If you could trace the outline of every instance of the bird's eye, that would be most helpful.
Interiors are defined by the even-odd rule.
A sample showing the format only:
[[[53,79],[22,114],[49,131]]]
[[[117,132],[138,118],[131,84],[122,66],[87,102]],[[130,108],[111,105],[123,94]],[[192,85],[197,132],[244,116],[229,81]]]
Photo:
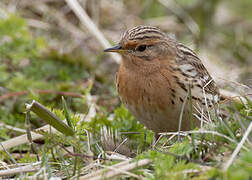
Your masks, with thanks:
[[[144,50],[145,52],[146,46],[147,45],[141,45],[137,47],[137,51],[143,52]]]

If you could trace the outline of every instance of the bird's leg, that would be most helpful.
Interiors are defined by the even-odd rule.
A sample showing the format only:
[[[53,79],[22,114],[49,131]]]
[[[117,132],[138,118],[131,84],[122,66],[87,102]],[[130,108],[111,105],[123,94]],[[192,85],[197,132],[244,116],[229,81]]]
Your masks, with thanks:
[[[154,134],[153,142],[151,146],[153,148],[156,144],[159,139],[160,135],[157,133]]]
[[[160,136],[159,133],[155,133],[154,139],[154,143],[156,143],[158,140]]]

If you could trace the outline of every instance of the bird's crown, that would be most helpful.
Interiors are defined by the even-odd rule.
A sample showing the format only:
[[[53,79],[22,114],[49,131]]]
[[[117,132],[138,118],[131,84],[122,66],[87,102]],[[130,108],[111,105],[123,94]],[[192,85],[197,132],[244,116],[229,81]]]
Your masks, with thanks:
[[[161,39],[165,37],[165,33],[164,33],[159,29],[155,27],[151,26],[146,26],[140,25],[126,31],[122,37],[122,41],[129,41],[149,39]]]

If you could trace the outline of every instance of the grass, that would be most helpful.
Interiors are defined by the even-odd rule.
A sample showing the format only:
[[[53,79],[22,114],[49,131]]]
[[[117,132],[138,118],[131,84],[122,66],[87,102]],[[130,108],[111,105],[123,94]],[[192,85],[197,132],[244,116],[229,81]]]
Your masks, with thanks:
[[[31,33],[24,19],[12,14],[9,18],[0,20],[0,92],[2,96],[0,96],[0,122],[7,126],[0,126],[0,139],[1,143],[0,150],[0,175],[4,178],[41,178],[48,177],[75,178],[80,177],[84,178],[89,175],[118,179],[235,179],[245,180],[252,178],[252,153],[251,132],[248,132],[248,128],[252,121],[252,102],[248,99],[247,105],[233,102],[220,104],[225,109],[229,114],[222,122],[213,116],[214,122],[204,126],[203,130],[196,129],[186,132],[163,134],[161,139],[152,147],[154,133],[140,125],[122,104],[118,104],[114,87],[111,82],[111,77],[107,76],[105,71],[96,72],[100,64],[92,62],[89,56],[84,53],[76,54],[62,54],[57,50],[44,51],[50,47],[42,37],[34,38]],[[47,125],[49,123],[48,118],[35,111],[27,113],[26,103],[30,104],[34,99],[45,107],[65,128],[70,129],[57,132]],[[40,136],[36,138],[30,129],[35,129],[45,127],[36,131]],[[33,136],[25,140],[27,135],[21,137],[23,130],[27,131],[28,136]],[[10,171],[5,167],[16,168],[16,174]],[[102,102],[106,100],[112,102],[105,107]],[[248,137],[246,141],[241,140],[247,132]],[[97,97],[102,91],[106,97]],[[232,157],[232,162],[229,167],[227,164]],[[18,136],[19,140],[14,142],[14,138]],[[51,125],[57,129],[54,121]],[[145,18],[147,12],[142,12]],[[241,141],[240,148],[236,148]],[[238,154],[231,154],[238,150]],[[179,136],[182,141],[177,141]]]

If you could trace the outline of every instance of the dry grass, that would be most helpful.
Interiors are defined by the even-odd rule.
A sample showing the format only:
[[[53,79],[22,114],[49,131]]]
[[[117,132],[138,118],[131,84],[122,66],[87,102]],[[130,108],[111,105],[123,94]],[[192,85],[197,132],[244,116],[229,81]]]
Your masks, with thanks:
[[[32,42],[30,46],[11,51],[1,48],[0,62],[5,65],[0,67],[0,75],[4,78],[0,82],[0,99],[2,116],[0,126],[0,142],[0,178],[13,178],[42,179],[56,177],[63,179],[163,179],[237,179],[248,179],[252,177],[251,170],[251,149],[252,145],[251,136],[252,104],[250,100],[251,94],[251,84],[236,83],[237,81],[246,82],[251,78],[250,43],[251,17],[239,17],[236,13],[240,11],[233,1],[207,2],[205,7],[201,0],[196,0],[189,4],[181,1],[126,1],[90,0],[84,1],[68,0],[64,1],[50,0],[33,1],[29,0],[15,0],[11,1],[3,0],[0,4],[0,15],[1,21],[9,18],[11,13],[21,16],[26,21],[31,37],[20,30],[25,44]],[[220,106],[229,113],[223,121],[209,113],[204,116],[208,122],[202,121],[201,128],[186,132],[169,132],[161,134],[158,141],[152,144],[153,133],[147,130],[135,121],[125,108],[118,106],[118,101],[113,83],[113,77],[121,58],[117,55],[105,56],[102,51],[120,38],[120,32],[137,24],[148,24],[157,26],[170,35],[175,37],[200,52],[204,52],[203,60],[207,59],[206,65],[222,88],[228,89],[221,91],[223,95],[237,97],[235,102],[232,97],[228,102],[223,102]],[[24,123],[25,114],[29,109],[24,109],[24,105],[34,99],[40,101],[58,119],[66,119],[67,125],[74,131],[73,135],[59,133],[56,129],[46,124],[38,113],[30,115],[28,122]],[[34,37],[42,37],[46,42],[46,48],[36,48]],[[0,36],[0,48],[2,43],[11,42],[8,38]],[[53,68],[52,71],[40,74],[44,68]],[[226,13],[229,19],[222,18],[219,13]],[[67,99],[65,103],[61,101],[61,95]],[[14,17],[17,22],[17,29],[21,20]],[[37,65],[32,64],[34,60],[42,63]],[[4,33],[12,30],[2,28]],[[34,49],[36,55],[30,55]],[[26,30],[26,25],[19,25]],[[19,49],[21,54],[15,54]],[[229,45],[235,41],[234,46]],[[31,81],[31,76],[36,78]],[[27,54],[25,48],[29,50]]]

